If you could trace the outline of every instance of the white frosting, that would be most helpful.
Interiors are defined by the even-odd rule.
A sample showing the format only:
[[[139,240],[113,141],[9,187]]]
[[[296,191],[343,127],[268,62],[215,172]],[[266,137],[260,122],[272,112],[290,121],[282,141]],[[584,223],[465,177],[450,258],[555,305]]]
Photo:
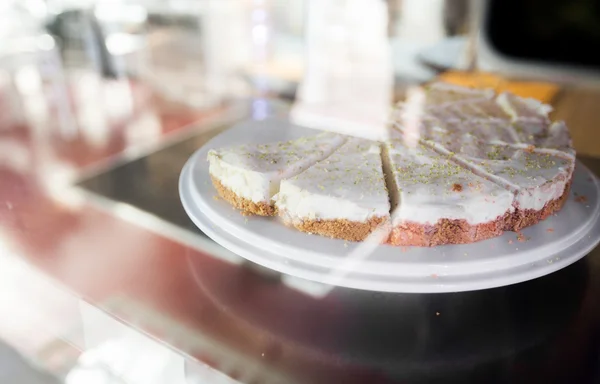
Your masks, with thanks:
[[[498,104],[503,108],[506,113],[510,115],[512,119],[538,119],[547,120],[549,114],[552,110],[551,106],[544,104],[537,100],[532,98],[525,98],[519,97],[510,93],[504,92],[499,95],[496,100]]]
[[[535,144],[536,147],[540,147],[546,149],[553,149],[565,154],[570,158],[574,159],[575,157],[572,140],[566,124],[562,121],[558,121],[553,123],[552,123],[546,132],[538,138],[538,140]]]
[[[246,145],[209,152],[210,173],[238,195],[256,202],[274,202],[281,213],[288,220],[346,220],[356,222],[364,222],[374,217],[389,217],[391,204],[393,224],[407,222],[434,225],[441,219],[465,220],[472,225],[491,222],[518,208],[540,210],[550,201],[562,196],[574,170],[575,153],[567,127],[563,122],[552,123],[547,119],[550,108],[536,101],[503,94],[496,98],[487,91],[475,91],[453,86],[433,84],[420,101],[422,108],[408,108],[403,104],[395,111],[392,138],[383,145],[384,154],[379,143],[357,138],[349,138],[331,133],[291,141],[261,145]],[[384,172],[388,177],[389,196],[386,187]]]
[[[407,129],[406,119],[401,112],[397,111],[395,115],[398,119],[395,124],[404,136],[408,135],[424,140],[430,140],[443,145],[451,152],[460,153],[461,146],[469,143],[472,138],[484,143],[504,144],[522,144],[524,148],[531,145],[539,149],[544,149],[554,150],[554,154],[574,158],[575,154],[569,132],[564,122],[560,121],[552,123],[547,121],[530,119],[526,120],[520,119],[513,121],[495,118],[483,119],[466,119],[460,120],[456,119],[440,120],[429,115],[421,119],[417,124],[417,128]]]
[[[429,109],[429,113],[438,119],[444,121],[451,121],[455,120],[462,121],[484,119],[496,119],[509,120],[509,115],[492,99],[482,98],[480,99],[463,100],[444,105],[443,107],[433,108]]]
[[[323,133],[315,136],[302,138],[290,141],[265,144],[246,144],[239,146],[208,151],[209,173],[217,179],[226,187],[230,189],[237,195],[255,202],[270,202],[271,198],[279,191],[280,183],[282,179],[291,177],[303,171],[316,162],[328,156],[346,141],[344,137],[331,133]]]
[[[441,103],[426,110],[420,120],[418,129],[409,129],[402,123],[407,118],[400,118],[395,125],[406,136],[415,137],[441,153],[453,156],[458,163],[482,176],[494,181],[515,193],[515,206],[524,209],[541,209],[548,202],[561,196],[574,168],[575,153],[566,125],[562,122],[551,123],[547,117],[552,108],[535,100],[518,97],[504,92],[496,98],[472,98],[468,100],[457,100],[449,96],[450,103]],[[395,115],[406,113],[404,109]]]
[[[503,186],[508,190],[513,191],[516,197],[515,203],[518,208],[539,210],[548,202],[561,196],[564,191],[566,181],[570,180],[574,167],[573,160],[568,158],[561,151],[545,150],[533,150],[524,145],[494,144],[484,144],[470,137],[471,141],[466,140],[459,144],[451,145],[447,147],[429,140],[427,143],[439,152],[444,153],[466,168]],[[460,150],[453,151],[452,149],[460,146]]]
[[[291,117],[296,124],[308,127],[319,127],[327,130],[333,132],[365,139],[383,141],[388,139],[390,129],[388,126],[389,107],[383,112],[376,107],[371,109],[367,107],[356,109],[348,108],[348,105],[330,103],[325,105],[311,104],[301,103],[294,106],[290,114]]]
[[[379,143],[356,138],[349,140],[328,158],[314,165],[304,172],[294,177],[282,181],[280,191],[274,198],[277,208],[288,220],[317,219],[329,220],[344,219],[355,222],[364,222],[374,217],[389,217],[390,206],[382,169],[381,154]]]
[[[573,161],[563,156],[557,156],[547,152],[541,152],[517,146],[502,144],[480,144],[463,147],[463,152],[456,154],[456,158],[463,161],[465,165],[478,173],[507,187],[516,193],[516,205],[522,209],[542,209],[546,203],[561,196],[573,170]]]
[[[513,193],[494,183],[476,175],[463,167],[457,165],[424,145],[413,147],[408,146],[401,140],[395,140],[386,144],[389,155],[389,168],[393,175],[398,192],[399,205],[392,214],[394,224],[406,221],[434,225],[441,219],[463,219],[473,225],[492,221],[512,211]]]

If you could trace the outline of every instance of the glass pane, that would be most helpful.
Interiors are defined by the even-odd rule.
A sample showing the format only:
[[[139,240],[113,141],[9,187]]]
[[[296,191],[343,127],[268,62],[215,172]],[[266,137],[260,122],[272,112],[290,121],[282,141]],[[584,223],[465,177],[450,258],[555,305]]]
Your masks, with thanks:
[[[95,1],[3,1],[0,7],[0,312],[0,382],[81,383],[463,383],[514,382],[592,383],[598,380],[599,334],[600,146],[596,134],[599,95],[592,74],[558,65],[502,57],[492,50],[487,31],[502,14],[485,14],[487,3],[452,0],[247,0]],[[584,18],[575,5],[563,13],[588,25],[594,9]],[[538,5],[542,22],[550,14],[551,2]],[[514,11],[515,28],[530,13]]]

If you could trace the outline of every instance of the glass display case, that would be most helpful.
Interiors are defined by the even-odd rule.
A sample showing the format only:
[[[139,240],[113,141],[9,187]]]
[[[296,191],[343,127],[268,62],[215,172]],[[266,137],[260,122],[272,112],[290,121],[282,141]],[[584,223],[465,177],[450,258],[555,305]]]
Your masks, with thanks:
[[[472,2],[446,0],[294,0],[108,1],[9,2],[0,6],[0,311],[0,383],[245,383],[599,383],[600,375],[600,142],[595,134],[600,96],[598,89],[503,75],[478,52],[477,25]]]

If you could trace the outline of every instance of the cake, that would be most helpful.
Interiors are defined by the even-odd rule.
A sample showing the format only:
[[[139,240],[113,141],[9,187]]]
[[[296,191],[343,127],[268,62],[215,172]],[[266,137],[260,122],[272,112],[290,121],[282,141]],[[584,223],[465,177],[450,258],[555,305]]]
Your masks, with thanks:
[[[389,231],[385,243],[398,246],[429,246],[470,243],[501,235],[505,231],[517,231],[535,224],[561,209],[568,195],[575,167],[575,155],[568,129],[564,122],[550,120],[551,107],[534,100],[522,98],[508,93],[497,95],[492,91],[472,89],[437,83],[426,87],[405,102],[398,104],[391,118],[391,138],[382,143],[328,133],[301,140],[263,145],[251,145],[209,152],[211,178],[220,195],[244,212],[268,215],[278,212],[284,223],[305,232],[354,241],[366,240],[377,227]]]
[[[386,143],[384,160],[386,172],[390,175],[388,182],[392,206],[392,228],[388,243],[393,245],[410,246],[431,246],[445,244],[469,243],[500,235],[504,230],[506,218],[514,211],[512,206],[514,195],[502,186],[477,175],[468,169],[457,164],[423,144],[409,146],[402,140],[394,140]]]
[[[219,196],[245,214],[253,214],[265,216],[271,216],[275,214],[272,198],[279,190],[281,180],[292,177],[305,170],[310,166],[328,156],[336,149],[343,144],[345,140],[343,136],[331,133],[321,133],[316,135],[283,142],[278,142],[266,144],[247,144],[209,151],[208,156],[210,176]]]
[[[497,97],[496,102],[503,110],[507,114],[514,120],[526,120],[528,119],[549,121],[548,116],[552,109],[549,105],[546,105],[537,100],[530,98],[524,98],[518,97],[508,92],[504,92]]]
[[[382,167],[381,148],[379,143],[362,139],[351,138],[331,155],[298,175],[282,181],[280,191],[275,197],[277,210],[285,223],[302,231],[350,241],[361,241],[368,237],[376,228],[381,228],[389,222],[390,214],[390,205]]]
[[[549,118],[550,107],[531,99],[525,99],[509,94],[502,94],[495,98],[484,95],[480,97],[454,95],[451,102],[424,104],[419,130],[405,129],[403,123],[407,109],[400,105],[395,118],[395,127],[399,129],[401,138],[418,135],[418,141],[458,166],[490,181],[512,193],[513,199],[510,215],[503,217],[503,230],[519,231],[544,219],[561,208],[568,195],[575,165],[575,153],[565,122],[551,122]],[[428,91],[435,94],[447,92],[433,88]]]

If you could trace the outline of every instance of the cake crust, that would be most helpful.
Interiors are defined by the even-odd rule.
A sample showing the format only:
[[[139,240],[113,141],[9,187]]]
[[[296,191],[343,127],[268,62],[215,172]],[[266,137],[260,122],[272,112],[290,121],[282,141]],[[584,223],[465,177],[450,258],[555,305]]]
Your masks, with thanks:
[[[517,209],[510,217],[505,226],[505,230],[518,231],[526,227],[531,226],[547,218],[551,215],[561,210],[563,206],[568,198],[570,192],[572,181],[572,176],[565,186],[563,194],[558,198],[547,202],[541,210],[525,209],[526,210]]]
[[[240,210],[243,215],[247,215],[274,216],[276,213],[274,206],[265,202],[254,202],[248,199],[239,196],[230,189],[223,185],[219,179],[211,175],[211,179],[214,186],[218,193],[218,195],[234,207]]]
[[[443,219],[434,225],[425,225],[407,221],[393,227],[388,240],[388,244],[396,246],[434,246],[448,244],[467,244],[499,236],[505,231],[518,231],[526,227],[536,224],[560,210],[566,201],[570,193],[571,181],[565,187],[563,194],[558,198],[550,201],[540,210],[517,210],[487,223],[472,225],[464,220],[455,220]]]
[[[345,219],[329,220],[307,219],[299,220],[294,220],[284,219],[284,223],[306,233],[312,234],[316,234],[333,238],[356,242],[363,241],[374,231],[379,228],[384,228],[389,222],[388,218],[384,217],[375,217],[363,222],[350,221]]]

